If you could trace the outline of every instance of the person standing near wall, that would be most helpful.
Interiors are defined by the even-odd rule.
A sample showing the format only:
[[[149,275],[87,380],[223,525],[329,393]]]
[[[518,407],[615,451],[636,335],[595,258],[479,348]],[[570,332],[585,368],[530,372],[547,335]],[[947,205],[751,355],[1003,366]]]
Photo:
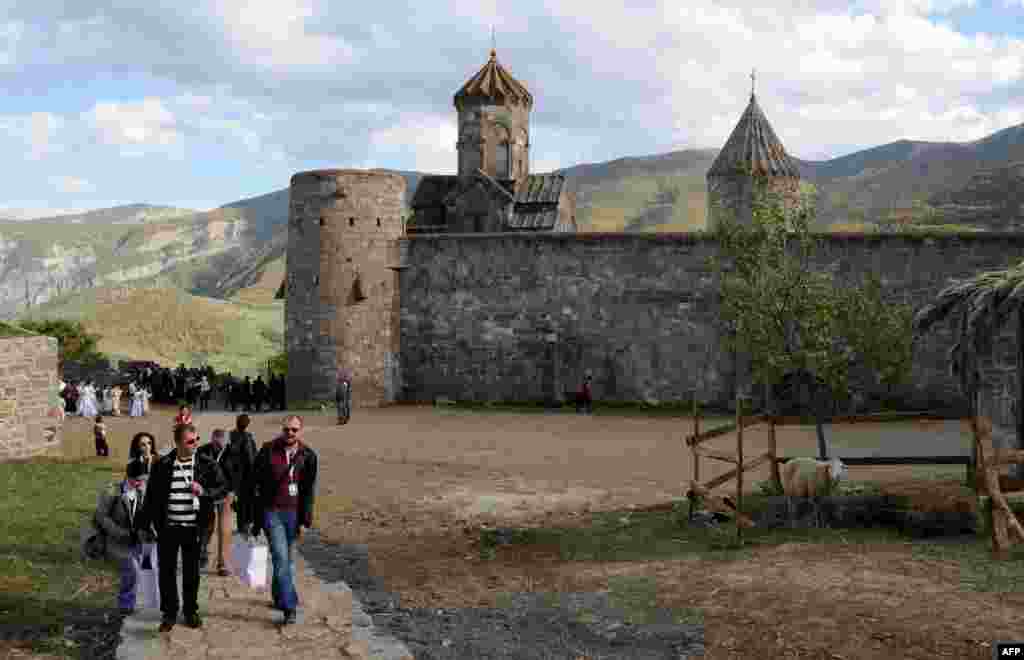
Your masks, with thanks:
[[[592,414],[592,376],[588,373],[584,379],[580,389],[577,394],[577,412],[580,413]]]
[[[351,372],[346,368],[338,370],[336,392],[336,402],[339,425],[347,424],[350,418],[352,401],[351,382]]]
[[[273,606],[284,612],[284,624],[295,624],[298,601],[294,580],[294,544],[301,536],[302,527],[311,528],[313,520],[313,510],[318,471],[318,458],[314,450],[302,442],[303,420],[299,415],[289,415],[284,419],[283,435],[263,445],[256,456],[251,482],[247,489],[253,502],[252,535],[264,533],[268,539],[273,568],[272,589]]]

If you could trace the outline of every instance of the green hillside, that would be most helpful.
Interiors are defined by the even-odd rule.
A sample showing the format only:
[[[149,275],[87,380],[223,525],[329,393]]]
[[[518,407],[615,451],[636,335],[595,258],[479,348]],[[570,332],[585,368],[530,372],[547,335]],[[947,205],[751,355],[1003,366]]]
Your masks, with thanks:
[[[99,335],[98,349],[117,360],[153,360],[163,364],[209,364],[219,371],[255,375],[270,357],[283,349],[283,301],[258,302],[226,301],[196,296],[171,288],[144,287],[140,288],[92,288],[48,302],[33,310],[28,319],[58,318],[81,321],[88,332]]]

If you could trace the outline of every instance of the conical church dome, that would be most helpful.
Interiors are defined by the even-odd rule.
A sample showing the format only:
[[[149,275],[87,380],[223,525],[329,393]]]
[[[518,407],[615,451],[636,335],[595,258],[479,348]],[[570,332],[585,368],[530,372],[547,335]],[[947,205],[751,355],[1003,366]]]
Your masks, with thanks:
[[[797,165],[788,155],[756,101],[755,95],[751,94],[750,101],[745,111],[708,172],[707,177],[720,176],[755,175],[799,178],[800,174]]]
[[[497,62],[496,51],[492,49],[489,60],[473,77],[469,79],[455,95],[454,100],[456,108],[460,108],[464,100],[473,98],[489,100],[499,105],[512,104],[520,104],[532,109],[533,97],[523,84],[518,81],[503,67]]]

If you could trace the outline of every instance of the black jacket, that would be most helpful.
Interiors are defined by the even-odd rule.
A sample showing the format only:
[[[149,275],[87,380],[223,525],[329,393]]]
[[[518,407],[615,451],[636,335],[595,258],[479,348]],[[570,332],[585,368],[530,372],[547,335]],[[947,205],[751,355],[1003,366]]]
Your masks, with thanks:
[[[235,504],[240,526],[250,524],[252,519],[252,498],[248,485],[252,480],[252,472],[257,450],[252,432],[233,429],[230,433],[230,438],[222,461],[231,486],[231,490],[235,495]]]
[[[173,468],[177,451],[171,451],[163,456],[154,464],[148,481],[142,514],[136,526],[140,530],[154,530],[158,536],[163,530],[166,522]],[[212,502],[225,496],[228,491],[227,482],[222,471],[210,456],[203,455],[196,452],[194,458],[195,464],[194,469],[195,479],[203,488],[197,522],[201,524],[212,514]]]
[[[263,527],[263,515],[278,490],[278,485],[274,480],[271,464],[271,452],[276,443],[283,444],[283,440],[279,438],[263,444],[256,457],[249,486],[246,490],[252,497],[251,520],[253,527],[253,533],[258,533]],[[300,446],[293,458],[295,466],[300,473],[297,519],[300,527],[312,528],[314,504],[318,473],[318,457],[314,450],[301,442]]]

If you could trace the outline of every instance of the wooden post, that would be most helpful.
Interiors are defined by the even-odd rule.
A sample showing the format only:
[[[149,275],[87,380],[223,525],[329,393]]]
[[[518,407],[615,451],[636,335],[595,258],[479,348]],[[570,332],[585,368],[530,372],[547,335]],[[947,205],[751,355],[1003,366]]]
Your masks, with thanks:
[[[691,447],[694,469],[693,468],[694,482],[698,484],[700,479],[699,460],[700,460],[696,444]],[[693,407],[694,438],[698,436],[700,432],[699,414],[697,401],[696,390],[694,390]]]
[[[778,459],[777,442],[775,426],[775,420],[774,415],[770,417],[769,438],[771,458],[771,477],[774,485],[781,493],[782,489],[781,477]]]
[[[742,544],[742,527],[741,522],[743,507],[742,495],[744,482],[743,455],[743,440],[742,409],[743,395],[737,392],[736,405],[737,441],[737,475],[736,520],[737,540],[739,544]]]

